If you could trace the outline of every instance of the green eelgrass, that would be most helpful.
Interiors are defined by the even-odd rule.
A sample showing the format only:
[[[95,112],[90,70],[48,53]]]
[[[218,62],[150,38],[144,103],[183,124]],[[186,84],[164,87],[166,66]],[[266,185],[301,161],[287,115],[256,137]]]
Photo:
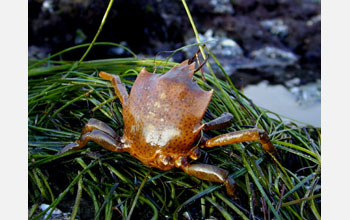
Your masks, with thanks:
[[[111,153],[90,142],[87,147],[77,151],[56,155],[59,149],[78,138],[83,125],[91,117],[97,118],[107,123],[121,136],[123,126],[122,107],[115,95],[110,83],[98,77],[98,71],[105,71],[119,75],[129,90],[139,72],[144,66],[150,72],[164,73],[177,63],[153,59],[122,58],[118,59],[83,61],[73,72],[71,68],[76,62],[57,61],[47,66],[34,67],[29,70],[28,92],[29,132],[29,195],[34,208],[41,203],[51,204],[50,208],[62,205],[62,201],[71,202],[74,214],[78,215],[82,200],[88,201],[96,219],[126,218],[131,215],[135,218],[153,219],[178,218],[186,214],[195,219],[213,216],[220,218],[232,219],[238,216],[243,219],[318,219],[320,214],[320,199],[319,184],[321,163],[320,158],[320,129],[309,126],[305,128],[270,118],[268,112],[257,107],[243,94],[235,89],[232,82],[216,79],[214,75],[205,74],[206,82],[201,81],[200,73],[195,74],[196,81],[204,90],[215,89],[212,100],[203,120],[208,121],[224,112],[230,112],[235,115],[233,127],[224,130],[205,133],[210,137],[223,133],[243,129],[247,125],[260,127],[268,132],[279,153],[279,159],[265,153],[258,142],[244,143],[202,150],[204,156],[198,161],[216,165],[228,170],[237,182],[238,199],[228,198],[223,185],[200,180],[190,176],[177,169],[164,172],[156,169],[150,169],[126,153]],[[31,210],[32,219],[37,219],[53,210],[49,208],[42,212]]]

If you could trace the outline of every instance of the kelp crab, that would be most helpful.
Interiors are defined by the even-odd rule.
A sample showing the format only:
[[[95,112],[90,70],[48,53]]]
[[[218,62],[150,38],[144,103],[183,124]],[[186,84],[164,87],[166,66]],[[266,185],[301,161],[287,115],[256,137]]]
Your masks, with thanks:
[[[260,141],[264,149],[273,154],[275,149],[266,132],[257,128],[250,129],[227,133],[206,140],[202,135],[203,131],[223,128],[230,125],[233,117],[230,113],[223,113],[218,119],[205,123],[201,122],[212,96],[213,90],[207,91],[202,90],[193,78],[194,72],[200,69],[202,65],[195,70],[195,62],[191,59],[183,62],[164,74],[155,74],[147,72],[144,67],[138,75],[129,95],[124,84],[120,80],[119,76],[103,72],[98,73],[101,78],[111,81],[116,94],[120,100],[123,108],[124,132],[122,137],[118,137],[114,131],[106,124],[96,119],[90,119],[83,129],[80,138],[73,143],[66,145],[59,153],[79,149],[85,146],[88,141],[93,141],[108,150],[116,152],[127,152],[138,159],[147,166],[164,170],[168,170],[176,167],[181,169],[188,174],[204,180],[225,184],[229,195],[234,195],[235,183],[226,170],[212,165],[204,164],[189,164],[188,159],[197,160],[200,156],[200,147],[213,147],[248,141]]]

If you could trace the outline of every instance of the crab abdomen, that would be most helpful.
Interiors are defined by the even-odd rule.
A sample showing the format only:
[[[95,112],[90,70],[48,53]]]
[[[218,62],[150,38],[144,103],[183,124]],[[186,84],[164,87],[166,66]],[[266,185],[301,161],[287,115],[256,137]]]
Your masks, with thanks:
[[[181,65],[173,68],[164,75],[148,73],[144,68],[139,74],[131,90],[127,105],[123,107],[124,129],[124,138],[130,143],[130,153],[141,160],[154,158],[158,155],[169,155],[175,157],[182,155],[187,155],[192,148],[195,141],[197,141],[200,131],[201,121],[209,103],[212,95],[212,91],[203,91],[192,78],[194,68],[194,64],[188,65],[188,61],[184,61]]]

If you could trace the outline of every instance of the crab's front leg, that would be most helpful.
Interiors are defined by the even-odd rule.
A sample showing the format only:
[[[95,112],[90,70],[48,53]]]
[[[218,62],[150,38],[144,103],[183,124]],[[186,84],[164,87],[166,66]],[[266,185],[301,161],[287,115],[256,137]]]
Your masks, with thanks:
[[[83,148],[89,141],[93,141],[104,148],[111,151],[117,152],[121,152],[125,151],[122,144],[119,140],[119,138],[113,130],[106,124],[96,119],[91,118],[88,122],[84,127],[81,134],[80,138],[74,142],[65,146],[65,147],[58,152],[59,154]]]
[[[235,196],[235,182],[232,178],[228,176],[229,172],[223,169],[212,165],[204,164],[193,164],[183,163],[180,167],[184,172],[192,176],[194,176],[200,179],[225,184],[228,195],[233,196]]]
[[[127,100],[129,96],[126,89],[125,84],[122,83],[119,77],[120,76],[110,74],[105,72],[100,72],[99,75],[103,79],[111,81],[112,84],[114,88],[116,94],[124,107],[127,102]]]
[[[264,130],[256,128],[252,128],[254,129],[250,129],[238,131],[220,135],[213,138],[209,139],[205,142],[205,147],[211,147],[227,145],[237,143],[251,141],[260,141],[265,151],[269,152],[270,153],[275,154],[276,152],[274,145],[271,142],[269,138],[267,133]]]

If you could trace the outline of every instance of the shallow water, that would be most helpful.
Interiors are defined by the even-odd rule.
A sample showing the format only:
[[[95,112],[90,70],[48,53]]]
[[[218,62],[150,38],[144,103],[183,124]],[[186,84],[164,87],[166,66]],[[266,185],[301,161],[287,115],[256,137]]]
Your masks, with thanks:
[[[270,85],[265,81],[255,85],[251,85],[247,86],[244,90],[244,94],[254,102],[258,106],[276,113],[282,116],[286,117],[285,120],[292,119],[297,120],[298,124],[309,124],[317,127],[321,127],[321,105],[320,101],[315,102],[310,100],[310,103],[302,105],[297,102],[297,98],[287,89],[281,85]]]

